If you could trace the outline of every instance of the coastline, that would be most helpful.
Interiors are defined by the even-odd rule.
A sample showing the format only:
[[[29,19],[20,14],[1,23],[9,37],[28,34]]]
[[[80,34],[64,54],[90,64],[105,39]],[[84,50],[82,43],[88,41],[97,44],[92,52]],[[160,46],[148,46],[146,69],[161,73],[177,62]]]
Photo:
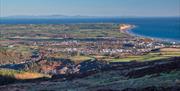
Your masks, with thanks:
[[[131,36],[142,38],[147,38],[152,40],[155,41],[169,42],[172,43],[180,43],[180,41],[179,40],[175,40],[166,38],[162,38],[147,36],[138,34],[133,32],[133,28],[134,29],[138,27],[135,25],[130,25],[132,26],[128,28],[123,30],[119,30],[123,33],[125,33]]]

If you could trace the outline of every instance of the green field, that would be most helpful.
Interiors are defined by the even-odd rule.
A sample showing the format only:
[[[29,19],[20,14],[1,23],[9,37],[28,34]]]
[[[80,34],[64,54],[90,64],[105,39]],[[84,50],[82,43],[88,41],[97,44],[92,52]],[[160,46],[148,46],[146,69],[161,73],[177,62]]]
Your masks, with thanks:
[[[172,57],[180,57],[180,52],[159,52],[155,53],[149,53],[145,55],[141,56],[129,56],[124,58],[118,59],[109,59],[111,63],[112,62],[123,62],[138,61],[142,62],[145,61],[152,61],[156,60],[169,58]]]
[[[84,56],[73,56],[69,58],[76,63],[80,63],[87,60],[94,59],[92,57]]]
[[[32,26],[24,25],[6,25],[4,26],[0,25],[1,28],[2,26],[2,29],[0,29],[1,33],[0,37],[1,36],[5,38],[12,38],[31,39],[31,38],[38,39],[47,39],[56,38],[56,35],[65,34],[72,36],[70,37],[79,38],[96,37],[120,37],[127,36],[118,31],[119,27],[119,25],[118,24],[104,23],[98,23],[96,24],[76,24],[62,25],[48,25],[44,24],[40,25],[30,25]],[[7,26],[10,29],[6,29]]]

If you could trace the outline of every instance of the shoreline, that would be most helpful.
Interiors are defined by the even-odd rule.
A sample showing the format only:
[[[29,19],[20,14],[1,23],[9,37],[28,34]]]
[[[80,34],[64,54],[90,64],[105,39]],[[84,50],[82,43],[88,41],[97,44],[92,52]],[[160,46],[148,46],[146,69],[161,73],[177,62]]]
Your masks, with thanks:
[[[165,42],[176,43],[180,43],[180,41],[179,40],[175,40],[166,38],[162,38],[147,36],[138,34],[133,32],[133,28],[134,29],[138,26],[134,25],[132,25],[128,28],[123,30],[119,30],[123,33],[125,33],[131,36],[143,38],[147,38],[152,40]]]

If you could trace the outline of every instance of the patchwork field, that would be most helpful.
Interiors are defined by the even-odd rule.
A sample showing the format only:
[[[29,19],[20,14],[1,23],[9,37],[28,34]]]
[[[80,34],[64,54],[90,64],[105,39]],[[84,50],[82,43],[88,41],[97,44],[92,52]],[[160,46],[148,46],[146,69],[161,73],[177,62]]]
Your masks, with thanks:
[[[139,56],[128,56],[124,58],[118,59],[107,59],[110,60],[112,62],[123,62],[138,61],[142,62],[145,61],[151,61],[160,59],[164,59],[174,57],[179,57],[180,55],[180,50],[179,52],[180,48],[163,48],[162,50],[161,48],[159,52],[152,52],[145,55]]]

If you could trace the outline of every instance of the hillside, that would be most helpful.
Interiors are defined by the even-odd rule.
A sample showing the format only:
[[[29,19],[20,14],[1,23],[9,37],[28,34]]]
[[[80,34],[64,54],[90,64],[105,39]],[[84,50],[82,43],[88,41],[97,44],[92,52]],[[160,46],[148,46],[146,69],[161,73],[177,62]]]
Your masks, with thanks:
[[[0,90],[3,91],[17,91],[15,90],[36,91],[46,90],[55,91],[66,91],[70,90],[75,91],[145,91],[143,90],[150,91],[179,91],[180,89],[180,79],[179,81],[180,69],[180,58],[178,57],[177,57],[169,59],[165,60],[159,60],[148,62],[132,62],[113,64],[109,64],[113,67],[112,68],[104,71],[101,68],[96,68],[98,69],[94,72],[92,71],[87,73],[83,73],[78,75],[61,75],[53,76],[52,79],[47,80],[45,79],[37,80],[33,80],[33,82],[29,81],[17,83],[10,85],[8,85],[0,86]],[[101,73],[97,70],[102,70]],[[91,62],[88,64],[92,64]]]
[[[0,50],[0,62],[1,66],[3,64],[11,64],[24,62],[28,59],[30,58],[31,54],[31,53],[28,49],[28,48],[23,47],[19,47],[9,48],[1,47]]]

